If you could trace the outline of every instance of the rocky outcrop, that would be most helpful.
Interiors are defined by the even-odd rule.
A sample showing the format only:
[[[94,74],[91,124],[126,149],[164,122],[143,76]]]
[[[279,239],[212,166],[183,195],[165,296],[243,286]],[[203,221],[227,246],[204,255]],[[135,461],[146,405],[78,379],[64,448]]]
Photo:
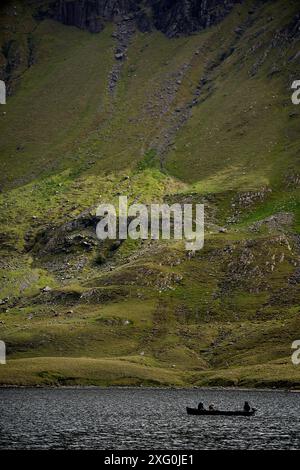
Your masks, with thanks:
[[[154,27],[163,32],[169,37],[173,37],[181,35],[186,35],[204,29],[221,21],[231,10],[235,3],[239,3],[243,0],[143,0],[139,0],[135,1],[131,0],[58,0],[52,4],[50,15],[53,18],[67,25],[72,25],[96,33],[101,31],[106,21],[117,21],[122,17],[130,15],[135,21],[137,28],[143,32],[149,31]]]
[[[117,44],[115,50],[115,56],[116,62],[111,71],[109,78],[109,87],[110,93],[114,93],[117,84],[121,73],[123,63],[126,58],[127,54],[127,50],[130,42],[130,38],[131,38],[135,31],[135,23],[133,19],[128,17],[126,17],[121,20],[117,22],[116,30],[113,34],[113,36],[116,40]]]
[[[202,30],[219,22],[230,12],[235,3],[241,3],[242,0],[174,0],[163,0],[161,1],[153,1],[154,21],[155,26],[169,37],[173,37],[181,35],[187,35]]]
[[[36,45],[30,33],[28,34],[24,34],[21,40],[17,40],[12,38],[5,41],[0,50],[0,79],[6,82],[7,95],[11,95],[18,80],[35,62],[36,58]]]
[[[99,33],[103,28],[105,21],[114,21],[127,14],[134,14],[138,12],[138,8],[135,1],[131,0],[57,0],[52,6],[50,16],[66,25],[72,25],[82,29],[86,29],[93,33]]]

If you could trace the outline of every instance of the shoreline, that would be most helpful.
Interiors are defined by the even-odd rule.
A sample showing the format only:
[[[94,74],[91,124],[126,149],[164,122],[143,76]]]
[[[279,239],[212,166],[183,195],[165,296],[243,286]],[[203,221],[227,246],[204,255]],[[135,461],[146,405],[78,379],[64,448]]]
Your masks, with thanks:
[[[190,391],[194,390],[211,391],[230,391],[267,392],[273,392],[300,393],[300,389],[275,388],[271,388],[239,387],[222,387],[218,386],[202,387],[193,387],[177,386],[179,387],[171,386],[156,386],[118,386],[110,385],[106,386],[88,385],[84,385],[66,386],[60,385],[56,386],[46,385],[0,385],[0,390],[12,389],[53,390],[90,390],[94,389],[103,390],[113,389],[124,390],[183,390]]]

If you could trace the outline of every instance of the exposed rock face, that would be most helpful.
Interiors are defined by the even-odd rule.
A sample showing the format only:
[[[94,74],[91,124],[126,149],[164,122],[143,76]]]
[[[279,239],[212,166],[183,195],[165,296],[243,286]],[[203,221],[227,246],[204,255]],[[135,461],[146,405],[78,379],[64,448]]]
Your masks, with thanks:
[[[100,32],[103,27],[105,21],[115,21],[127,15],[134,19],[138,28],[143,32],[150,31],[154,25],[159,30],[165,33],[168,37],[172,37],[189,34],[203,29],[215,24],[223,19],[236,3],[240,3],[243,0],[139,0],[135,1],[131,0],[58,0],[52,4],[51,16],[62,23],[69,25],[73,25],[83,29],[87,29],[94,33]]]
[[[24,34],[21,41],[18,41],[14,39],[10,39],[4,42],[2,48],[0,51],[0,79],[5,81],[7,88],[7,95],[11,95],[14,89],[14,85],[18,78],[24,74],[26,70],[30,68],[35,62],[35,44],[30,33],[28,34]]]
[[[231,10],[235,3],[241,3],[242,0],[163,0],[161,1],[153,1],[154,21],[156,28],[164,32],[169,37],[173,37],[181,35],[186,35],[204,29],[217,23],[223,19],[226,15]]]
[[[90,32],[95,33],[100,32],[103,28],[105,21],[114,21],[119,17],[131,13],[136,13],[138,9],[136,3],[132,0],[59,0],[53,4],[51,17],[67,25],[71,25],[76,26],[82,29],[88,29]]]
[[[120,76],[124,59],[126,59],[127,50],[130,42],[130,38],[131,38],[135,31],[135,23],[134,19],[129,18],[125,17],[125,19],[123,19],[117,23],[116,31],[113,34],[117,42],[117,46],[115,50],[115,55],[116,63],[113,68],[110,74],[109,81],[109,89],[112,94],[115,89]]]

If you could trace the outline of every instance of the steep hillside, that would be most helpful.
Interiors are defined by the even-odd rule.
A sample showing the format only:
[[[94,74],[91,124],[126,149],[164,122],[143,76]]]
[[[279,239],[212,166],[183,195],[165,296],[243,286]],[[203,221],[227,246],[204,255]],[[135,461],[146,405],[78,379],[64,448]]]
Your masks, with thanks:
[[[166,1],[28,1],[3,2],[0,21],[0,79],[5,80],[9,97],[0,110],[0,193],[0,339],[7,343],[8,363],[0,368],[0,384],[205,385],[275,386],[296,387],[300,385],[300,368],[291,363],[291,343],[300,338],[299,194],[300,172],[300,110],[291,100],[293,80],[300,80],[300,18],[298,1]],[[204,202],[206,210],[206,235],[204,249],[191,256],[180,241],[120,241],[101,243],[96,239],[96,206],[102,202],[117,202],[119,195],[127,195],[130,202]]]

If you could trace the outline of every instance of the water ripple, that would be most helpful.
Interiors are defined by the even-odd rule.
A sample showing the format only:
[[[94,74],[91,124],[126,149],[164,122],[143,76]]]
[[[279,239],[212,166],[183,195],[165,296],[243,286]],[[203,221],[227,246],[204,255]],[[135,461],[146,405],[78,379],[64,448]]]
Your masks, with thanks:
[[[300,449],[300,405],[299,394],[294,393],[270,391],[205,390],[127,389],[98,389],[94,388],[60,389],[26,389],[0,389],[0,449],[104,449],[109,450],[150,449],[172,450],[193,449]],[[185,406],[193,406],[202,401],[207,404],[212,403],[223,409],[237,409],[246,400],[259,410],[257,416],[250,418],[207,417],[187,416]]]

